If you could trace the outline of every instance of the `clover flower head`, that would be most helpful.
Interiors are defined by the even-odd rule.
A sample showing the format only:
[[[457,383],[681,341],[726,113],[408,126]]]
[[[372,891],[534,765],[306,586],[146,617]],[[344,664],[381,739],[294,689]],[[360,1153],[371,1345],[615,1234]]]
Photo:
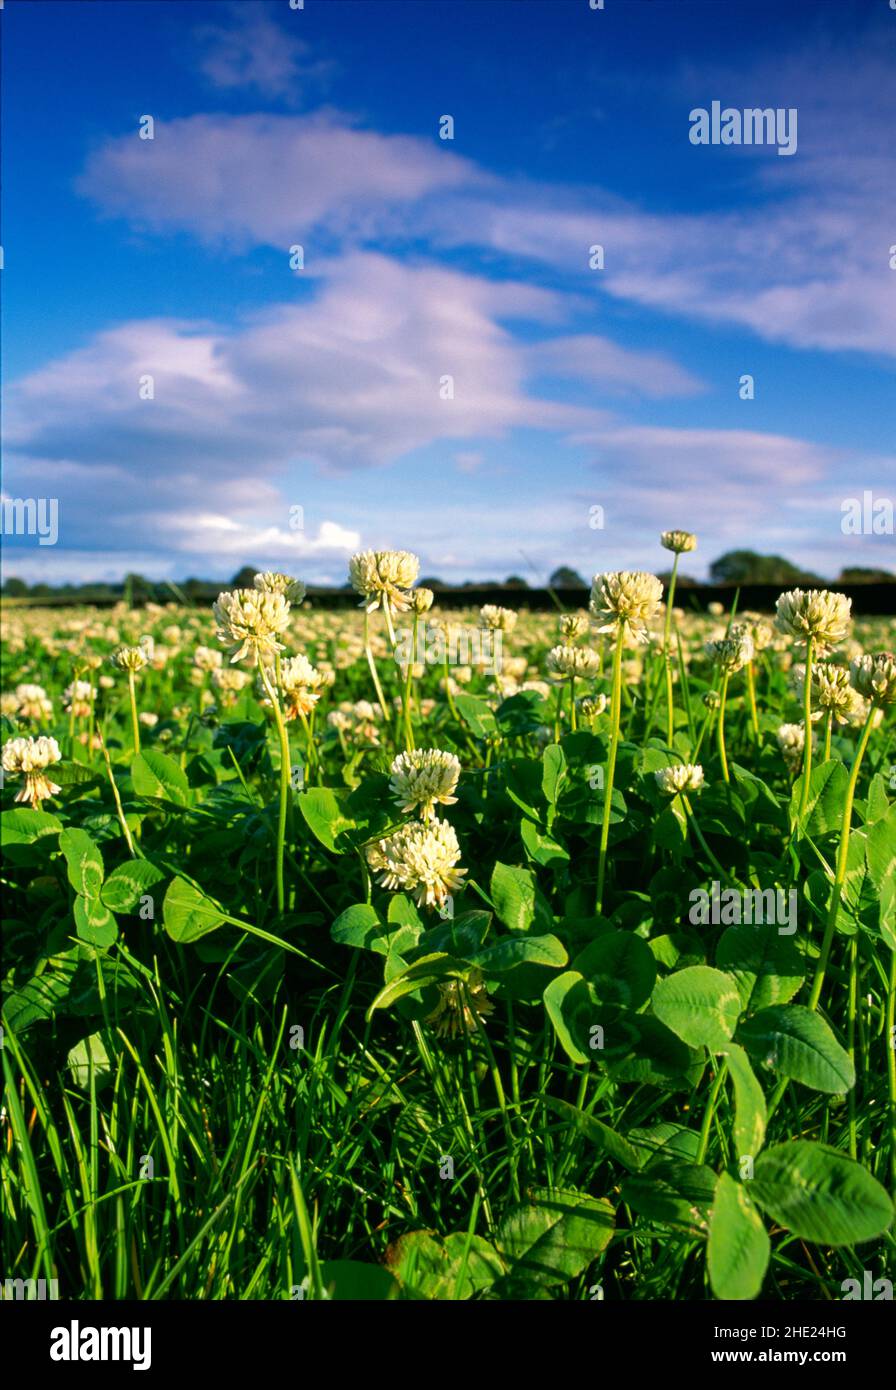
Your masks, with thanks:
[[[367,861],[372,871],[377,874],[380,885],[390,890],[413,892],[419,906],[442,906],[449,895],[461,887],[466,870],[456,867],[461,854],[455,830],[447,821],[436,819],[429,821],[413,821],[402,827],[392,835],[367,848]]]
[[[777,600],[775,624],[778,630],[804,644],[811,640],[817,655],[825,655],[848,636],[851,617],[851,600],[842,594],[825,590],[807,590],[795,589],[781,594]]]
[[[679,554],[693,551],[697,546],[697,538],[694,534],[681,530],[672,530],[661,533],[660,538],[661,546],[670,551]]]
[[[52,702],[42,686],[35,684],[21,684],[16,687],[15,693],[17,704],[15,711],[16,717],[32,721],[48,720],[52,718]]]
[[[349,575],[352,586],[362,597],[362,606],[370,612],[383,605],[397,612],[407,611],[410,601],[407,593],[418,577],[420,559],[409,551],[381,550],[360,552],[352,556],[349,563]]]
[[[134,675],[149,665],[150,655],[145,645],[134,646],[121,645],[111,654],[110,661],[117,669]]]
[[[229,644],[231,663],[248,657],[252,661],[269,656],[283,648],[279,639],[288,627],[290,616],[290,603],[284,594],[253,589],[238,589],[221,593],[213,606],[218,639]]]
[[[436,804],[451,805],[458,799],[453,795],[461,773],[460,762],[454,754],[434,749],[421,749],[398,754],[391,765],[391,792],[401,811],[407,815],[418,809],[422,820],[434,819]]]
[[[562,614],[559,624],[561,636],[566,644],[574,643],[588,631],[589,623],[588,615],[580,612]]]
[[[213,671],[222,667],[223,655],[219,650],[202,645],[198,645],[195,649],[193,655],[194,666],[201,672]]]
[[[299,654],[281,661],[279,687],[283,702],[284,719],[288,722],[300,716],[307,717],[312,711],[320,698],[321,689],[326,683],[324,675],[316,669],[304,654]],[[272,670],[269,674],[270,681],[273,685],[275,674]]]
[[[62,760],[62,755],[56,739],[51,737],[19,737],[5,742],[2,751],[2,769],[6,772],[25,776],[25,784],[15,797],[15,802],[28,802],[33,809],[38,809],[41,801],[59,792],[61,788],[46,775],[46,768]]]
[[[435,1008],[426,1016],[425,1021],[439,1037],[456,1038],[465,1034],[472,1034],[482,1028],[495,1007],[485,988],[482,972],[476,968],[472,968],[464,980],[455,979],[438,985],[439,997]]]
[[[871,654],[865,654],[854,659],[850,667],[852,683],[861,696],[875,705],[883,707],[896,703],[896,654],[889,652],[878,652]]]
[[[584,717],[590,721],[595,719],[606,710],[608,702],[606,694],[602,693],[594,696],[587,696],[581,699],[579,706]]]
[[[691,791],[695,792],[700,790],[704,784],[704,773],[701,765],[687,764],[682,764],[659,769],[654,773],[656,782],[662,793],[673,797],[683,792]]]
[[[256,589],[262,592],[281,594],[292,604],[301,603],[306,593],[306,585],[301,581],[281,572],[262,572],[256,574],[253,582]]]
[[[482,623],[486,628],[509,633],[516,625],[519,616],[516,611],[495,605],[487,604],[480,607],[480,618]]]
[[[751,634],[743,625],[731,626],[728,636],[716,641],[710,641],[705,644],[705,650],[710,659],[717,663],[722,671],[730,675],[740,670],[753,659],[755,653]]]
[[[64,689],[64,708],[76,717],[87,717],[90,712],[91,704],[95,695],[95,689],[89,681],[75,679]]]
[[[601,623],[597,631],[618,633],[621,641],[647,642],[647,625],[653,618],[662,597],[663,585],[657,577],[649,573],[622,571],[597,575],[593,579],[589,608],[591,612]]]
[[[547,669],[559,678],[574,677],[590,677],[599,673],[601,663],[599,654],[591,648],[560,645],[551,649],[546,659]]]
[[[421,587],[413,590],[409,595],[410,609],[416,614],[421,615],[429,611],[432,607],[434,600],[434,592],[430,589],[425,587]]]
[[[865,701],[852,683],[850,671],[847,667],[824,661],[813,665],[812,683],[816,691],[818,704],[822,712],[829,712],[839,724],[855,723],[864,718],[866,712]],[[801,672],[804,681],[805,667],[794,668]]]

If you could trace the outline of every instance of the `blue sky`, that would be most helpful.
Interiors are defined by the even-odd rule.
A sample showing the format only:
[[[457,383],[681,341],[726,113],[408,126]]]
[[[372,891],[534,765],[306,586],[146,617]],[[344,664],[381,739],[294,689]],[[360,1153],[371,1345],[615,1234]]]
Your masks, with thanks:
[[[582,571],[663,567],[658,530],[681,526],[700,535],[690,573],[738,545],[783,553],[825,575],[855,563],[896,567],[893,535],[843,536],[840,505],[849,497],[896,494],[896,269],[896,145],[893,118],[896,18],[887,1],[606,0],[603,12],[576,0],[307,0],[299,11],[283,0],[7,0],[2,13],[4,495],[59,498],[58,545],[8,539],[3,572],[57,581],[117,578],[131,568],[156,578],[229,577],[242,563],[288,569],[312,581],[342,582],[351,550],[392,545],[420,553],[423,573],[451,580],[523,573],[536,583],[562,562]],[[728,107],[797,109],[797,152],[783,157],[773,145],[692,145],[688,113],[715,100]],[[442,116],[454,117],[454,140],[438,138]],[[604,246],[604,269],[588,266],[592,245]],[[740,399],[742,375],[754,377],[755,399]],[[138,138],[144,115],[154,117],[154,139]],[[304,270],[289,267],[294,244],[304,247]]]

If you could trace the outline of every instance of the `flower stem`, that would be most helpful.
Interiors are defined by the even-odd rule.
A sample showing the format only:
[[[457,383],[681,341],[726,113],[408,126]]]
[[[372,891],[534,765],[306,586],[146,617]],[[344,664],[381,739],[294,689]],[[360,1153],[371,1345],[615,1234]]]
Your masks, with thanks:
[[[812,760],[811,688],[814,640],[810,635],[807,639],[806,666],[804,684],[804,728],[805,732],[802,787],[797,818],[802,821],[808,805]]]
[[[721,1062],[715,1077],[703,1118],[697,1152],[694,1160],[697,1165],[702,1164],[707,1151],[712,1120],[719,1095],[727,1073],[728,1065],[727,1058]]]
[[[277,902],[278,913],[282,915],[285,909],[284,872],[284,856],[286,824],[290,790],[291,762],[288,733],[283,718],[277,693],[271,685],[259,654],[258,663],[261,678],[272,707],[279,738],[281,763],[280,768],[279,806],[276,855],[275,866]]]
[[[571,729],[573,732],[577,730],[577,718],[575,694],[575,674],[570,675],[570,715]]]
[[[387,709],[370,643],[369,614],[365,606],[364,617],[364,645],[371,676],[383,719],[387,719]]]
[[[132,726],[133,746],[135,755],[139,755],[141,750],[140,741],[139,725],[136,702],[135,679],[135,675],[133,671],[128,671],[129,696]]]
[[[755,692],[754,668],[752,660],[746,663],[746,675],[748,698],[752,731],[756,742],[760,742],[760,734]]]
[[[623,633],[619,630],[613,657],[611,711],[611,737],[607,763],[607,769],[598,863],[596,912],[599,916],[602,910],[611,809],[611,802],[620,730]]]
[[[663,657],[665,672],[667,715],[667,741],[671,746],[674,730],[674,703],[670,645],[672,624],[672,614],[680,555],[677,551],[674,557],[666,603],[663,644]]]
[[[725,732],[724,722],[728,685],[730,677],[728,672],[725,672],[722,678],[718,716],[717,733],[717,743],[724,781],[730,784],[730,779],[726,753]]]
[[[831,754],[832,727],[833,721],[833,710],[830,710],[827,715],[825,729],[824,756],[824,762],[829,761]]]
[[[840,900],[847,870],[853,805],[860,767],[869,741],[876,706],[872,703],[861,735],[854,759],[845,797],[835,875],[823,940],[808,1005],[812,1011],[817,1007],[823,985],[838,914]]]

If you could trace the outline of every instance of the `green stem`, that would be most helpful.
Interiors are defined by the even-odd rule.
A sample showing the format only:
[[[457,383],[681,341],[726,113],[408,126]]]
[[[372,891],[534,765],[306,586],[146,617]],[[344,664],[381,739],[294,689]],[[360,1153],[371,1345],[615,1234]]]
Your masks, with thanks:
[[[845,797],[834,883],[832,889],[825,931],[808,1006],[812,1011],[817,1007],[823,985],[838,914],[840,900],[847,869],[853,805],[860,767],[869,741],[876,705],[872,703],[861,735],[854,759]],[[811,739],[811,728],[806,734]]]
[[[377,670],[375,660],[370,643],[369,620],[369,613],[365,605],[364,616],[364,647],[378,703],[384,720],[388,719],[388,713]]]
[[[722,678],[717,730],[717,743],[724,781],[730,784],[730,779],[726,754],[725,731],[725,713],[728,685],[730,677],[729,673],[725,672]]]
[[[890,959],[885,1033],[888,1050],[888,1079],[890,1122],[890,1155],[891,1187],[896,1195],[896,951],[892,951]]]
[[[577,729],[577,717],[575,695],[575,675],[570,675],[570,713],[571,729],[574,733]]]
[[[613,656],[611,709],[611,738],[608,756],[598,864],[596,912],[599,916],[602,910],[611,809],[611,802],[619,738],[621,708],[623,632],[620,624]]]
[[[728,1065],[727,1058],[721,1062],[715,1077],[703,1118],[695,1163],[699,1165],[703,1163],[707,1151],[712,1120],[720,1091],[727,1074]]]
[[[278,913],[282,915],[285,909],[284,870],[284,858],[287,814],[288,810],[291,772],[291,760],[288,733],[283,719],[278,694],[270,683],[259,653],[258,665],[262,681],[271,704],[279,739],[280,749],[279,807],[275,866],[277,902]]]
[[[135,673],[129,670],[128,675],[129,696],[132,726],[133,746],[135,755],[139,755],[141,750],[140,741],[139,724],[137,711],[135,685]]]
[[[746,676],[751,725],[754,739],[758,744],[760,740],[760,734],[756,699],[753,661],[749,661],[746,665]]]
[[[674,702],[670,647],[672,624],[672,615],[680,554],[676,552],[674,558],[666,604],[663,645],[663,657],[665,669],[666,698],[667,706],[667,741],[671,746],[674,730]]]
[[[798,818],[801,823],[808,805],[812,760],[811,688],[814,642],[810,635],[807,639],[806,664],[803,699],[804,713],[804,727],[805,731],[802,786],[799,805]]]
[[[832,729],[833,719],[833,710],[830,710],[826,718],[824,750],[824,762],[829,761],[831,754]]]

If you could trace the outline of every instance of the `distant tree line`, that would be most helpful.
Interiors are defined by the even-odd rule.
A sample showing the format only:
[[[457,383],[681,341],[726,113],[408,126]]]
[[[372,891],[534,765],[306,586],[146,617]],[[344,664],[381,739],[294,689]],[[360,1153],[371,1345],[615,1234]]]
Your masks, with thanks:
[[[8,577],[1,587],[5,597],[57,600],[88,603],[99,600],[122,599],[129,603],[184,601],[202,603],[214,598],[223,586],[219,581],[190,577],[179,583],[171,581],[153,581],[134,573],[125,576],[121,582],[50,585],[43,583],[29,585],[18,577]],[[715,585],[779,584],[783,586],[823,587],[831,582],[848,585],[896,583],[896,573],[883,569],[855,566],[843,568],[835,581],[830,581],[796,566],[781,556],[760,554],[751,550],[733,550],[725,553],[709,565],[709,581]],[[530,587],[526,578],[511,574],[504,580],[467,581],[458,585],[446,584],[437,577],[421,577],[420,584],[433,590],[504,589],[526,590]],[[550,575],[548,587],[554,589],[589,589],[590,581],[568,566],[559,566]],[[243,566],[230,581],[230,588],[251,587],[256,570],[254,566]],[[679,572],[678,583],[681,587],[696,586],[702,582]],[[669,580],[666,571],[659,578]]]

